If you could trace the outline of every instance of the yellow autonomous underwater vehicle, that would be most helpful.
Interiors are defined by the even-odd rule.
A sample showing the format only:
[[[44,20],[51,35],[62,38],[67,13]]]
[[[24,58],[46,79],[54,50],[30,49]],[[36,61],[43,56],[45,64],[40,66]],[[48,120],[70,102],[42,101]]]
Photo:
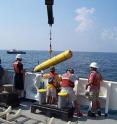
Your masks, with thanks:
[[[40,72],[38,71],[44,70],[50,67],[51,66],[53,66],[66,60],[72,57],[72,51],[71,50],[67,50],[63,52],[45,61],[35,67],[34,70],[36,72]]]

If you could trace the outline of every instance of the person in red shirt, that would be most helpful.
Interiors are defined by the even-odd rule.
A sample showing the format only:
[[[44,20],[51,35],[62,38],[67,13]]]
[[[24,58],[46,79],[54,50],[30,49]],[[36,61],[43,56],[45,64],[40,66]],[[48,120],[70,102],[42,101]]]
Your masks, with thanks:
[[[16,59],[14,63],[13,64],[13,68],[15,73],[14,80],[14,85],[15,89],[19,96],[19,98],[21,98],[21,94],[24,88],[24,80],[23,76],[24,78],[23,73],[24,75],[23,71],[24,73],[23,66],[23,65],[21,61],[22,61],[22,59],[21,54],[17,54],[16,57]]]
[[[61,88],[61,92],[65,92],[68,93],[68,101],[69,105],[67,106],[71,106],[74,107],[75,111],[74,109],[74,114],[75,116],[79,116],[80,117],[84,115],[80,112],[80,105],[78,101],[77,96],[76,96],[74,91],[73,90],[75,84],[74,84],[77,79],[78,81],[78,77],[74,74],[74,70],[71,68],[69,68],[65,71],[67,72],[63,74],[62,77],[62,81],[60,83]]]
[[[88,115],[94,117],[96,117],[96,111],[100,117],[101,116],[100,105],[99,98],[100,84],[102,80],[102,75],[97,71],[98,67],[97,63],[96,62],[92,62],[90,65],[90,70],[91,68],[88,78],[88,84],[86,86],[86,90],[89,86],[89,100],[90,100],[92,105],[91,109],[92,110],[88,112]]]

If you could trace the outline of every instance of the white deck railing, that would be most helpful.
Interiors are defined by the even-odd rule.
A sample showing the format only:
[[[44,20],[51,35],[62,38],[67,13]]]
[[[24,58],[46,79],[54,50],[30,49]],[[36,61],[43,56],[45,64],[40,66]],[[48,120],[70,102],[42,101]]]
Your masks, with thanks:
[[[109,81],[105,81],[105,80],[101,83],[100,98],[102,107],[106,108],[105,109],[105,113],[108,113],[109,108],[111,110],[117,110],[117,82]],[[38,73],[34,73],[28,72],[25,75],[25,86],[26,94],[26,98],[33,99],[35,99],[36,92],[36,88],[34,86],[35,78],[37,74]],[[80,78],[78,83],[77,81],[76,83],[75,90],[79,95],[80,100],[81,104],[86,105],[90,104],[88,103],[90,102],[86,99],[85,94],[86,91],[85,88],[87,81],[88,80],[84,78]],[[13,85],[13,73],[14,75],[13,71],[7,71],[4,76],[3,81],[6,83],[12,83]],[[46,80],[45,81],[46,83]]]
[[[105,113],[108,113],[109,107],[110,94],[111,90],[111,82],[103,81],[102,83],[101,81],[100,95],[99,95],[101,103],[101,107],[105,108]],[[75,88],[74,89],[80,100],[79,99],[80,103],[80,104],[87,105],[89,105],[90,104],[88,99],[87,98],[85,94],[87,92],[86,89],[86,85],[88,81],[87,79],[81,78],[80,77],[79,81],[76,81],[75,84]]]

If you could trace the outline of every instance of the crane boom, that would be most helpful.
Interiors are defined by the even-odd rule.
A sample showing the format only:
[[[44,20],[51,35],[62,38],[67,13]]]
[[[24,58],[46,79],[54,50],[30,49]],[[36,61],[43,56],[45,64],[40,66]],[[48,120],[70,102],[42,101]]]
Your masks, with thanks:
[[[53,9],[54,0],[45,0],[45,5],[47,5],[47,9],[48,19],[48,23],[51,27],[52,25],[53,24],[54,24]]]

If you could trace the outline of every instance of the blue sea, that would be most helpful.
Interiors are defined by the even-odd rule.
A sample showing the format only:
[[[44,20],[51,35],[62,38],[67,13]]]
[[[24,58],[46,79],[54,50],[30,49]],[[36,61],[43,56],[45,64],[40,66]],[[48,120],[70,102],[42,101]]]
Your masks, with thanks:
[[[98,63],[99,67],[99,70],[102,74],[104,80],[106,80],[117,81],[117,53],[112,53],[94,52],[73,52],[73,54],[72,58],[61,63],[57,65],[56,66],[56,71],[61,74],[65,72],[65,71],[68,67],[72,67],[75,71],[76,75],[77,73],[79,77],[87,78],[87,76],[89,72],[89,64],[94,61]],[[33,71],[33,68],[40,63],[50,58],[49,57],[48,51],[26,51],[26,54],[22,54],[23,61],[24,67],[27,71]],[[4,50],[0,50],[0,57],[2,61],[2,66],[6,69],[12,69],[12,63],[14,62],[16,54],[6,54],[8,53]],[[63,51],[53,51],[52,57],[53,56],[54,56],[62,52]],[[46,72],[49,70],[47,69],[48,70],[43,70]]]

